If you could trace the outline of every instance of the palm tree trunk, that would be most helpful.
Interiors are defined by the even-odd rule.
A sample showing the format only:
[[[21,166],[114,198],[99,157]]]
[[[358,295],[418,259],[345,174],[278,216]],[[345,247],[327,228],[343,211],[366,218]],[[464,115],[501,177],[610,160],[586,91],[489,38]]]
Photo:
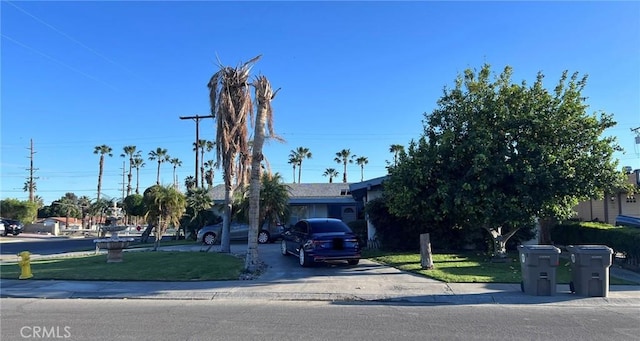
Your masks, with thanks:
[[[135,193],[138,194],[139,194],[139,168],[136,168],[136,188]]]
[[[221,240],[221,252],[226,253],[230,253],[230,224],[232,209],[232,199],[234,191],[233,187],[231,183],[230,175],[225,175],[225,178],[229,176],[229,179],[225,179],[225,203],[223,217],[223,224]]]
[[[260,208],[259,202],[260,200],[260,192],[261,182],[260,184],[261,169],[260,164],[263,158],[262,151],[264,140],[264,131],[266,120],[266,108],[260,107],[257,114],[251,164],[250,194],[249,201],[249,221],[250,227],[248,235],[248,246],[247,255],[245,261],[245,271],[253,272],[259,269],[260,263],[258,251],[258,244],[257,239],[260,226],[259,216]]]
[[[347,163],[345,160],[344,164],[343,177],[343,183],[347,183]]]
[[[162,162],[158,161],[157,174],[157,185],[160,185],[160,169],[161,163]]]
[[[102,180],[104,161],[104,155],[103,153],[100,157],[99,164],[99,174],[97,190],[97,200],[100,200],[101,190],[102,184]]]

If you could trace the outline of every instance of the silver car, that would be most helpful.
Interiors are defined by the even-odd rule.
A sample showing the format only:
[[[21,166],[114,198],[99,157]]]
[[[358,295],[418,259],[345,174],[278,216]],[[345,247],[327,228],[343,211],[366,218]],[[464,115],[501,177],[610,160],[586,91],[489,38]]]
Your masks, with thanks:
[[[222,232],[222,223],[204,226],[197,232],[197,241],[208,245],[219,244],[221,240]],[[263,244],[275,241],[281,237],[283,230],[283,225],[277,225],[270,229],[264,228],[259,231],[258,236],[258,243]],[[248,239],[249,225],[244,223],[231,223],[230,228],[230,241],[247,241]]]

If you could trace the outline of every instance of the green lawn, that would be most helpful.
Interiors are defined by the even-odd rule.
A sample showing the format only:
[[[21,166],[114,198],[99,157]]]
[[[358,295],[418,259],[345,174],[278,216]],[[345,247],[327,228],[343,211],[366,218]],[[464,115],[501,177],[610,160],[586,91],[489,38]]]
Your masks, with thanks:
[[[139,251],[124,253],[124,263],[106,263],[106,254],[33,260],[31,266],[34,279],[90,280],[183,281],[206,280],[237,280],[242,273],[244,265],[243,259],[232,255],[212,252],[192,252]],[[422,270],[420,266],[420,255],[416,253],[391,253],[366,251],[364,256],[378,262],[446,282],[455,283],[520,283],[522,279],[520,265],[517,254],[510,254],[507,262],[498,263],[492,262],[490,258],[480,253],[440,254],[433,255],[435,269],[431,270]],[[561,259],[560,264],[556,269],[556,282],[565,285],[571,280],[570,265],[567,260]],[[4,279],[17,279],[21,271],[19,266],[15,262],[0,265],[0,277]],[[635,284],[611,277],[610,284]]]
[[[439,254],[433,254],[434,270],[425,270],[421,269],[419,253],[390,253],[374,252],[367,254],[370,259],[402,270],[409,271],[449,283],[520,283],[522,279],[521,267],[517,253],[509,254],[507,262],[492,262],[491,258],[481,253]],[[569,261],[561,258],[556,271],[556,282],[560,284],[568,284],[571,280],[571,269]],[[610,277],[610,284],[619,285],[636,284],[630,282]]]
[[[86,280],[122,280],[151,281],[180,281],[203,280],[237,280],[242,272],[244,265],[244,260],[233,255],[207,252],[165,252],[139,251],[137,252],[124,252],[122,263],[106,263],[106,254],[50,259],[32,260],[31,265],[33,279]],[[4,279],[17,279],[22,271],[17,263],[0,265],[0,277]]]

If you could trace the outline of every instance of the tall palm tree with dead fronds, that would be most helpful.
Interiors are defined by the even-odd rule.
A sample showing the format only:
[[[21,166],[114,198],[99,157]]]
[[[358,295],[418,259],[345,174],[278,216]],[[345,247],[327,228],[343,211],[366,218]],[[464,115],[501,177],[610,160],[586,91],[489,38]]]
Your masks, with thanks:
[[[104,167],[104,158],[106,154],[110,157],[113,156],[111,147],[107,145],[102,145],[100,146],[95,146],[93,154],[100,154],[99,165],[99,173],[97,189],[97,195],[96,200],[100,200],[101,195],[102,183],[102,179]]]
[[[253,115],[253,105],[248,81],[252,65],[261,57],[257,56],[245,63],[235,67],[223,66],[210,78],[208,84],[211,113],[216,118],[216,162],[222,166],[225,191],[225,198],[221,244],[221,252],[230,252],[230,238],[229,231],[232,208],[232,201],[234,189],[232,183],[236,169],[236,159],[239,154],[248,154],[247,117]],[[249,158],[240,158],[245,161]]]
[[[257,107],[257,111],[254,136],[253,142],[251,146],[251,173],[249,189],[249,223],[250,227],[248,235],[248,245],[247,256],[245,260],[245,271],[253,272],[259,269],[260,263],[258,253],[258,244],[257,240],[260,227],[260,201],[261,179],[261,163],[264,158],[262,152],[263,146],[266,136],[274,136],[273,123],[273,113],[271,102],[279,90],[273,91],[267,78],[263,76],[257,76],[252,84],[255,89],[255,100]]]

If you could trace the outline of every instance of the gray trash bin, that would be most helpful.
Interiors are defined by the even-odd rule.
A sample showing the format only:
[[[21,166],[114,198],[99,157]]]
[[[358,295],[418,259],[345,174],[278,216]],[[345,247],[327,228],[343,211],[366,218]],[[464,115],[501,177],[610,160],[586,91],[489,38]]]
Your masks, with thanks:
[[[521,289],[524,293],[539,296],[553,296],[556,292],[556,269],[559,263],[560,249],[550,245],[521,245],[519,248],[522,276]]]
[[[571,278],[570,287],[571,291],[579,295],[593,297],[607,297],[609,290],[609,268],[612,264],[612,260],[613,250],[605,245],[576,245],[574,246],[567,246],[567,251],[569,251],[571,260]]]

